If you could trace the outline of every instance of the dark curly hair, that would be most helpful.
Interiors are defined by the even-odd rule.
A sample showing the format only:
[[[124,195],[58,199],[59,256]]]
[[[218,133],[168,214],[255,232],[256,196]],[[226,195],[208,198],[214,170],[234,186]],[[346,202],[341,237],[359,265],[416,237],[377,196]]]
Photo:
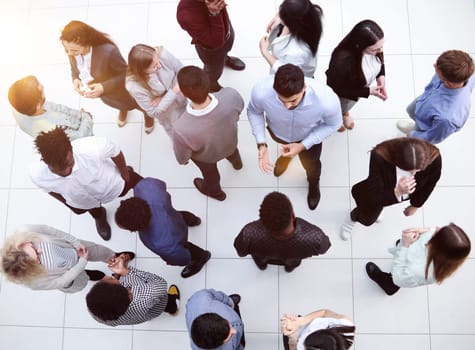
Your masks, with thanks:
[[[146,229],[149,225],[152,214],[149,206],[147,202],[140,198],[136,197],[132,197],[127,199],[120,202],[120,204],[115,213],[115,220],[117,224],[121,227],[126,229],[130,231],[138,231]]]
[[[72,152],[72,148],[70,140],[64,129],[66,128],[57,126],[56,128],[46,132],[40,132],[37,136],[34,142],[37,149],[41,156],[43,161],[49,166],[58,169],[64,169],[66,166],[67,159],[69,152]]]
[[[292,219],[293,210],[292,205],[288,197],[281,193],[276,191],[268,194],[264,199],[260,207],[259,213],[261,221],[265,228],[272,232],[280,232],[288,227]]]
[[[130,300],[128,290],[123,286],[119,284],[114,284],[102,281],[95,284],[86,296],[86,303],[89,311],[95,316],[102,320],[107,321],[116,320],[126,312],[131,301]]]

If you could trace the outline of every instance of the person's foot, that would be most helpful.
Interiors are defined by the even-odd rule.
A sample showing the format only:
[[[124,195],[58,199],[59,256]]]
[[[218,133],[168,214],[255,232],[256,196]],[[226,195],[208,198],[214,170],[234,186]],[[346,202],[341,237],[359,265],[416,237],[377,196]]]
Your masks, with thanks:
[[[307,199],[308,206],[310,210],[314,210],[318,205],[320,200],[321,195],[320,192],[319,184],[318,182],[315,184],[309,184],[309,188],[308,192]]]
[[[145,114],[144,115],[144,130],[146,134],[150,134],[154,129],[154,118],[151,117]]]
[[[107,221],[107,214],[105,208],[101,207],[101,216],[96,218],[95,217],[96,229],[98,233],[101,237],[102,238],[107,241],[110,240],[111,236],[111,228],[108,222]]]
[[[365,267],[368,277],[381,287],[385,292],[388,295],[393,295],[401,288],[393,284],[392,281],[389,283],[384,284],[383,281],[384,275],[385,275],[376,264],[372,262],[368,262]]]
[[[181,214],[184,220],[188,227],[192,227],[197,226],[201,224],[201,220],[199,217],[188,211],[180,211]]]
[[[127,115],[128,111],[126,111],[120,110],[119,113],[117,123],[118,127],[122,128],[122,127],[126,125],[127,121]]]
[[[346,131],[346,127],[342,124],[338,130],[337,131],[341,133],[342,132]]]
[[[89,278],[89,280],[94,281],[98,281],[105,277],[105,273],[101,272],[103,271],[95,270],[88,270],[86,269],[85,271]]]
[[[239,170],[242,169],[243,165],[242,160],[239,154],[239,158],[236,161],[232,162],[230,160],[230,162],[235,170]]]
[[[291,160],[291,158],[287,157],[279,156],[277,160],[276,161],[274,168],[274,176],[278,177],[280,176],[286,171]]]
[[[351,130],[354,128],[355,124],[355,123],[353,119],[348,113],[344,113],[343,116],[343,125],[346,129]]]
[[[287,267],[287,265],[284,267],[285,271],[289,273],[293,271],[293,270],[301,264],[301,260],[298,264],[294,265],[288,265]]]
[[[227,56],[225,61],[225,65],[230,68],[237,71],[241,71],[245,69],[245,64],[242,60],[237,57],[231,56]]]
[[[259,262],[254,259],[254,261],[257,267],[261,270],[266,270],[268,265],[267,263]]]
[[[229,294],[229,299],[230,297],[233,301],[234,305],[239,305],[239,304],[241,300],[241,296],[238,294],[231,294],[230,296]]]
[[[170,313],[170,315],[175,316],[178,314],[179,309],[178,305],[179,306],[178,300],[180,300],[180,295],[181,297],[180,291],[176,285],[174,284],[173,284],[168,288],[168,292],[167,292],[170,297],[174,297],[175,298],[176,306],[176,311],[172,313]]]
[[[352,234],[352,231],[354,227],[355,223],[356,222],[352,220],[351,215],[348,215],[348,216],[345,220],[340,229],[340,238],[345,241],[349,240]]]
[[[197,189],[203,194],[207,196],[215,199],[219,201],[224,201],[226,198],[226,194],[225,192],[221,190],[220,192],[214,194],[206,192],[203,188],[204,184],[204,180],[201,178],[195,178],[193,181],[194,184]]]
[[[414,130],[415,128],[415,122],[411,119],[404,119],[406,120],[401,120],[397,121],[397,125],[396,123],[397,128],[407,136],[409,136],[410,132]]]
[[[198,273],[209,260],[211,257],[211,253],[208,251],[206,251],[206,255],[201,259],[200,260],[192,261],[182,270],[181,275],[183,278],[187,278],[192,276]]]
[[[115,255],[116,258],[123,254],[125,257],[126,261],[132,261],[135,257],[135,253],[134,253],[130,251],[124,251],[120,252],[116,252]]]

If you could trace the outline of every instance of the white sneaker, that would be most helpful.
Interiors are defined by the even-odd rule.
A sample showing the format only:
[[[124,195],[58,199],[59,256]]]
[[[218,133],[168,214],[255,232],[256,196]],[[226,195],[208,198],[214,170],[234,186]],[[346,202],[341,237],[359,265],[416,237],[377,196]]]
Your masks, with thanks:
[[[411,119],[404,119],[406,120],[401,120],[397,121],[397,128],[402,132],[408,136],[409,136],[409,133],[415,129],[415,122]]]
[[[351,218],[349,214],[348,216],[345,220],[340,229],[340,238],[345,241],[349,240],[351,237],[352,231],[355,224],[355,222],[351,220]]]

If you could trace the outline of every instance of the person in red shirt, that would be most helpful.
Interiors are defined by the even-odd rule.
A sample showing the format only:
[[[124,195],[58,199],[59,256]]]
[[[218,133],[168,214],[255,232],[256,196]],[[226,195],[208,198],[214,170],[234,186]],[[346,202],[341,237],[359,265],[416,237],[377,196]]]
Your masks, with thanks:
[[[194,44],[197,52],[204,65],[204,71],[208,74],[211,84],[210,92],[217,92],[221,87],[218,82],[225,65],[230,68],[236,70],[245,70],[245,63],[237,57],[228,56],[228,53],[232,48],[234,40],[234,31],[226,9],[227,3],[223,0],[180,0],[177,9],[177,20],[180,25],[192,38],[191,44]]]

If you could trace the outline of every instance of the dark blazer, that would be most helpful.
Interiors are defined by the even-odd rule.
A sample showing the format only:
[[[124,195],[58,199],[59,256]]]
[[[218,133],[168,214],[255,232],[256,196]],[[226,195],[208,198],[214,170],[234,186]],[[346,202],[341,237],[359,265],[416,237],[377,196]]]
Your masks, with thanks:
[[[104,93],[100,97],[104,103],[114,108],[121,110],[131,110],[137,108],[136,102],[125,89],[125,79],[127,68],[127,64],[117,47],[112,44],[107,43],[92,47],[91,64],[91,75],[94,79],[91,83],[101,83],[104,88]],[[72,79],[79,79],[79,71],[74,56],[69,56],[70,63],[71,67]]]
[[[352,193],[358,206],[366,207],[383,206],[387,206],[398,203],[394,193],[394,189],[396,185],[396,167],[392,164],[388,162],[373,150],[371,153],[368,178],[354,185],[352,189]],[[417,172],[415,176],[416,182],[416,190],[408,196],[412,206],[421,208],[433,190],[441,175],[442,160],[440,155],[424,170]]]
[[[370,90],[366,85],[366,80],[363,73],[360,60],[356,58],[354,53],[349,50],[336,48],[332,54],[328,70],[326,71],[327,79],[327,83],[339,97],[342,97],[356,101],[360,97],[368,98]],[[383,63],[380,71],[377,76],[377,77],[385,75],[385,67]],[[377,55],[382,63],[384,61],[383,52]]]

